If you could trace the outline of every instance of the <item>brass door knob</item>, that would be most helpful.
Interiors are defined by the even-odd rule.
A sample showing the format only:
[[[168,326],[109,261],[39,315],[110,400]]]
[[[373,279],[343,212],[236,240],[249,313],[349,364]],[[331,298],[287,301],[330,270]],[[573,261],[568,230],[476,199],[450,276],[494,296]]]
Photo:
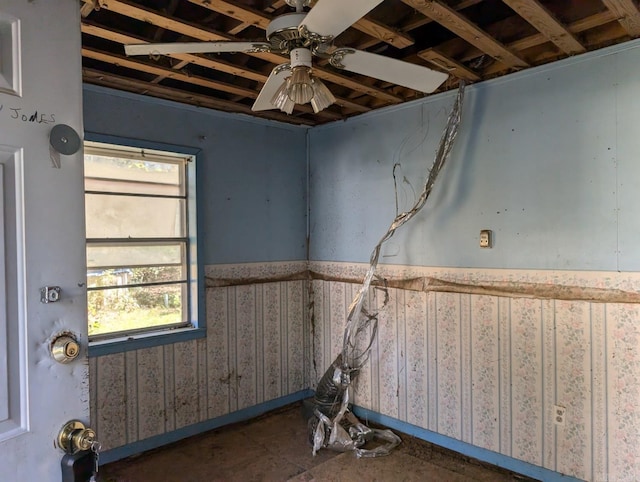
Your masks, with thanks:
[[[96,439],[96,435],[94,430],[90,428],[86,428],[75,432],[72,436],[72,444],[74,448],[78,451],[85,451],[90,449],[93,443]]]
[[[80,420],[71,420],[64,425],[58,435],[57,443],[60,448],[67,453],[72,454],[82,451],[90,450],[96,439],[96,434],[94,430],[85,426]]]

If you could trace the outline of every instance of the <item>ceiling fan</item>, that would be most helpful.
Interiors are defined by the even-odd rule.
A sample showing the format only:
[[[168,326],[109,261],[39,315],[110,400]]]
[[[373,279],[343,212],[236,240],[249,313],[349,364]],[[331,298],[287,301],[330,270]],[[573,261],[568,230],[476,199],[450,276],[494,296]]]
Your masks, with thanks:
[[[295,8],[296,12],[281,15],[273,19],[266,29],[266,42],[239,41],[185,42],[125,45],[126,55],[163,55],[175,53],[270,52],[290,55],[290,62],[278,65],[272,71],[252,107],[253,112],[275,109],[291,114],[295,105],[310,103],[315,113],[325,109],[336,101],[332,93],[312,72],[312,56],[327,58],[332,66],[406,87],[425,93],[433,92],[447,79],[448,75],[422,66],[352,48],[335,48],[332,43],[337,36],[384,0],[318,0],[307,13],[303,8],[309,6],[311,0],[285,0],[288,5]]]

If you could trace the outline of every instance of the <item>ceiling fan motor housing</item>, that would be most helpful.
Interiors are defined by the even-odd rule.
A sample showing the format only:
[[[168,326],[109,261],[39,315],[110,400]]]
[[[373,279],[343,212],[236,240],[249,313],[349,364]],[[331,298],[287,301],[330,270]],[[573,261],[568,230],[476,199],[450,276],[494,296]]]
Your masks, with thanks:
[[[297,46],[301,46],[304,40],[299,31],[299,26],[308,13],[289,13],[274,18],[267,27],[266,32],[267,39],[272,45],[274,50],[284,52],[288,52]]]

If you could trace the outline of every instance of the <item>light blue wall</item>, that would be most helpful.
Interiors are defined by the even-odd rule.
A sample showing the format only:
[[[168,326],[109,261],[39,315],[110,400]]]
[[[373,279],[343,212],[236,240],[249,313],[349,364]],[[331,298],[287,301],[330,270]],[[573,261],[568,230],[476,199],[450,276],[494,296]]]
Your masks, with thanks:
[[[635,247],[640,235],[640,196],[636,187],[640,178],[640,43],[634,42],[468,87],[461,130],[452,154],[425,209],[387,243],[380,261],[395,264],[498,268],[615,270],[640,270],[640,250]],[[271,122],[265,122],[86,85],[85,90],[85,129],[91,132],[180,145],[203,150],[199,166],[199,212],[203,245],[199,259],[205,264],[297,260],[306,259],[306,136],[309,131],[311,259],[364,262],[394,216],[395,206],[392,170],[395,162],[401,165],[397,172],[400,210],[409,208],[422,187],[455,93],[441,95],[308,130]],[[484,251],[477,246],[480,229],[492,229],[495,247]]]
[[[306,160],[306,129],[203,109],[93,86],[84,86],[84,120],[86,132],[188,147],[201,150],[197,165],[199,234],[201,242],[200,262],[205,264],[306,260],[307,167]]]
[[[392,238],[383,251],[380,262],[432,266],[590,270],[640,270],[640,46],[638,41],[468,87],[461,129],[455,147],[424,210]],[[407,209],[421,190],[455,93],[448,93],[397,108],[388,109],[313,129],[310,133],[310,198],[311,260],[366,262],[374,245],[385,232],[395,212],[392,170],[394,163],[402,164],[397,173],[400,210]],[[494,248],[479,249],[479,230],[490,229],[494,232]]]

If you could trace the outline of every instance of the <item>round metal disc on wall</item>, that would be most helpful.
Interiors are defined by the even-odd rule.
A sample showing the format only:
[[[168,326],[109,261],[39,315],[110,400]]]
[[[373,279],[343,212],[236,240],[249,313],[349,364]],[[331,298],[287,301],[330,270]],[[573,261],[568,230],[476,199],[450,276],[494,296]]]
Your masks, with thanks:
[[[65,155],[71,155],[76,153],[80,149],[81,143],[80,137],[72,127],[64,124],[58,124],[52,128],[50,135],[50,144],[58,153]]]

